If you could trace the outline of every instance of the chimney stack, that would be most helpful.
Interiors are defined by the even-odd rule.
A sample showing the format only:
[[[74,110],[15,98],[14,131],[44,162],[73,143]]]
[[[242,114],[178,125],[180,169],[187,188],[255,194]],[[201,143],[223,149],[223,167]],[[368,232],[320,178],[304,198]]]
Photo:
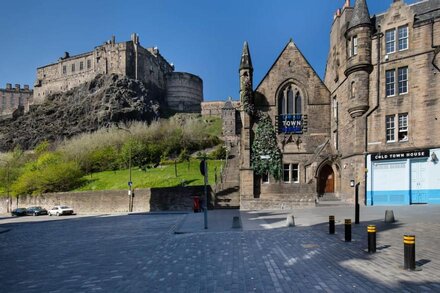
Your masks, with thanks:
[[[29,91],[29,85],[24,84],[26,85],[24,85],[24,90]]]
[[[15,89],[16,91],[20,91],[20,84],[15,84]]]
[[[11,90],[12,88],[12,84],[10,83],[6,83],[6,88],[7,90]]]

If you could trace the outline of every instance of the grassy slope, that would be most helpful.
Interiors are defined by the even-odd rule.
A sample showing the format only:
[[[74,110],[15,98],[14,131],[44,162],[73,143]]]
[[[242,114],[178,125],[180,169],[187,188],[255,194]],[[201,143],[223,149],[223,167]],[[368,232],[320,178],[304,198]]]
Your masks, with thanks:
[[[145,172],[136,168],[132,168],[132,176],[133,188],[166,187],[179,186],[184,179],[187,185],[203,185],[203,177],[200,173],[198,160],[191,160],[190,164],[190,168],[188,171],[188,162],[178,163],[177,166],[177,178],[175,175],[175,171],[174,164],[160,166],[154,169],[149,169]],[[127,168],[126,170],[108,171],[96,173],[83,177],[88,180],[87,184],[74,191],[99,190],[128,189],[129,171]],[[217,168],[217,174],[219,174],[221,161],[209,161],[208,166],[209,184],[214,184],[215,181],[214,168]]]

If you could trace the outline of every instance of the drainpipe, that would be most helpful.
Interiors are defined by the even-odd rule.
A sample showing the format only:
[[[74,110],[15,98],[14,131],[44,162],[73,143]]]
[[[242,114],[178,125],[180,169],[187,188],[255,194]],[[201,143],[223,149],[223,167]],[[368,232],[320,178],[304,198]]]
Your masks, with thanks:
[[[383,35],[381,32],[381,27],[382,26],[378,25],[378,30],[376,34],[377,38],[377,70],[376,89],[377,93],[376,98],[376,104],[373,108],[369,110],[365,116],[365,137],[364,158],[364,183],[365,181],[364,188],[364,204],[367,205],[367,172],[365,172],[367,169],[368,142],[368,117],[379,107],[380,99],[380,71],[381,53],[381,49],[380,40]]]
[[[440,68],[435,64],[435,60],[437,56],[440,52],[440,46],[438,46],[434,45],[434,27],[435,21],[433,17],[431,20],[431,48],[435,49],[434,50],[434,55],[432,60],[432,64],[440,73]]]

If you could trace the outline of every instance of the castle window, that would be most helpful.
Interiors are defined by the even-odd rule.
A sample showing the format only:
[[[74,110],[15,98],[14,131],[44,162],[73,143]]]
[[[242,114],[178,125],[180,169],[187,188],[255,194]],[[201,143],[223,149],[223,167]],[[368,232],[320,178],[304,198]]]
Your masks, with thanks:
[[[91,67],[91,60],[87,60],[87,69],[90,69]]]
[[[84,66],[83,67],[83,63],[81,60],[80,65],[80,66],[79,70],[82,71]]]
[[[67,73],[67,68],[65,64],[63,67],[63,75],[66,75]]]
[[[333,116],[335,121],[338,121],[338,102],[336,97],[333,97]]]
[[[75,72],[75,64],[72,64],[71,67],[71,71],[72,73]]]
[[[395,51],[395,29],[390,29],[392,30],[388,30],[385,32],[386,44],[386,53],[394,53]]]
[[[398,93],[400,94],[404,94],[408,92],[408,67],[401,67],[403,68],[398,68]]]
[[[398,47],[399,51],[405,50],[408,49],[408,25],[406,25],[398,28]]]
[[[387,70],[386,73],[386,95],[387,97],[396,95],[395,94],[395,71],[394,69],[392,70]]]
[[[300,94],[298,90],[297,89],[293,89],[292,85],[290,85],[280,92],[279,101],[279,113],[283,115],[292,114],[301,114],[302,112],[302,99]]]
[[[351,55],[352,56],[353,56],[357,55],[358,49],[358,40],[357,36],[355,36],[352,38]]]
[[[283,164],[283,182],[286,183],[299,183],[299,171],[298,164]]]

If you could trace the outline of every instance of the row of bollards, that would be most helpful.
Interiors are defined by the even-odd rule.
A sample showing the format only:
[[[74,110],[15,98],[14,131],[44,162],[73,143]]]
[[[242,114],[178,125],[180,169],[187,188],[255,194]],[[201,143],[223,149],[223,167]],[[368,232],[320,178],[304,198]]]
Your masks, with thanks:
[[[403,239],[404,245],[404,264],[403,269],[408,270],[416,270],[415,255],[415,235],[404,235]],[[376,234],[377,230],[375,225],[370,225],[367,227],[368,239],[368,253],[376,253]],[[352,242],[352,224],[351,219],[345,219],[345,242]],[[335,216],[331,215],[329,218],[329,234],[335,234]]]

